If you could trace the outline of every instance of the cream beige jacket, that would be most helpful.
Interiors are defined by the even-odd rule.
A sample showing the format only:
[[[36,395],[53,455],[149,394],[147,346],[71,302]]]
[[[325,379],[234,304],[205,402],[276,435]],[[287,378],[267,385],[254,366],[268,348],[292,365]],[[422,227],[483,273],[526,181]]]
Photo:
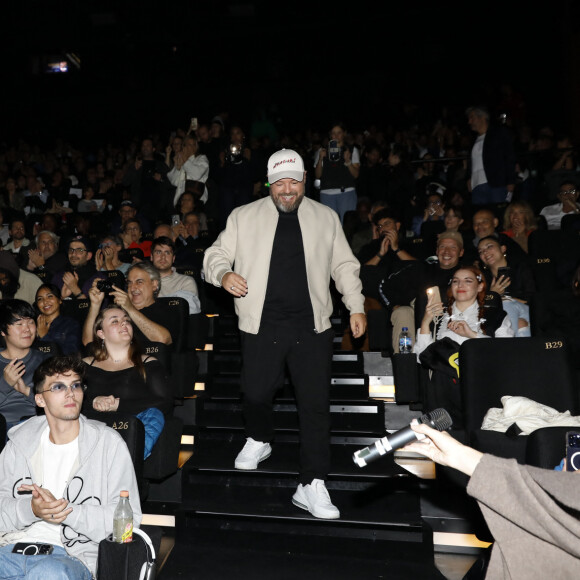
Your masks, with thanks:
[[[234,299],[240,330],[253,334],[258,333],[265,299],[272,250],[278,219],[278,210],[269,196],[236,209],[230,214],[225,228],[211,247],[205,251],[203,268],[205,280],[216,286],[221,286],[221,280],[226,273],[233,271],[245,278],[248,284],[247,296]],[[338,291],[342,294],[344,303],[350,313],[364,313],[362,287],[359,277],[360,264],[353,254],[346,239],[337,212],[305,196],[298,210],[298,217],[302,235],[305,257],[308,285],[314,316],[316,332],[322,332],[331,327],[330,318],[333,306],[329,285],[332,277]]]

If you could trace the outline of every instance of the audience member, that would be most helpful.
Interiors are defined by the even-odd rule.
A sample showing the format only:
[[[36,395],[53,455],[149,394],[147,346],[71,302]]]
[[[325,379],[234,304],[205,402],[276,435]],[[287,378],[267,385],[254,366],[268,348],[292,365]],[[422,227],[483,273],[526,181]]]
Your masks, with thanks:
[[[125,309],[131,318],[136,338],[142,343],[151,342],[172,343],[172,334],[166,326],[169,322],[167,313],[164,307],[156,301],[160,288],[160,275],[156,268],[149,262],[140,262],[131,266],[127,273],[127,292],[115,286],[110,296],[115,304]],[[83,345],[88,345],[93,340],[93,328],[106,295],[97,286],[97,280],[95,280],[89,292],[90,307],[83,326]]]
[[[553,230],[557,230],[561,229],[561,221],[564,216],[580,213],[580,206],[578,199],[580,193],[575,182],[570,181],[566,181],[560,184],[558,195],[559,203],[544,206],[539,213],[546,221],[548,229]]]
[[[62,297],[59,289],[55,284],[43,283],[36,292],[35,304],[39,313],[36,320],[36,335],[41,342],[52,342],[56,344],[63,355],[75,354],[80,352],[82,347],[81,334],[81,327],[76,319],[62,314],[61,310],[62,304]]]
[[[231,211],[237,207],[247,204],[253,200],[255,184],[260,180],[252,155],[252,151],[246,142],[244,131],[237,125],[233,125],[229,132],[229,142],[219,153],[219,163],[216,169],[215,178],[218,184],[219,206],[219,222],[223,230]]]
[[[380,236],[379,232],[373,221],[374,216],[378,211],[387,207],[386,201],[380,201],[380,200],[373,203],[370,208],[367,218],[366,224],[353,234],[352,238],[350,241],[350,245],[354,254],[358,255],[363,246],[369,243],[374,239],[378,239]]]
[[[513,459],[502,458],[480,452],[459,442],[448,433],[438,431],[424,424],[412,424],[411,428],[420,436],[426,437],[405,447],[406,451],[415,452],[427,457],[436,463],[454,468],[470,477],[466,492],[477,500],[494,541],[485,577],[490,580],[499,580],[513,578],[548,578],[556,572],[562,578],[575,578],[580,570],[580,523],[577,517],[580,506],[578,495],[578,472],[564,473],[519,464]]]
[[[144,458],[149,456],[162,431],[165,421],[164,416],[173,413],[173,396],[166,369],[155,357],[143,355],[141,345],[134,337],[131,319],[125,310],[113,304],[102,309],[96,318],[92,333],[93,355],[83,359],[85,364],[87,390],[82,411],[89,417],[99,418],[100,413],[114,412],[135,415],[145,426],[145,443]]]
[[[35,295],[37,289],[42,284],[42,280],[37,276],[23,269],[19,269],[15,259],[10,253],[0,250],[0,292],[2,299],[13,298],[22,300],[30,304],[34,303]]]
[[[435,293],[430,293],[424,315],[417,333],[414,349],[419,362],[434,371],[431,375],[430,384],[426,390],[426,408],[444,407],[449,413],[456,427],[460,429],[463,424],[460,391],[457,387],[455,369],[451,364],[452,356],[456,354],[461,344],[467,339],[493,337],[512,337],[514,333],[508,317],[500,307],[493,308],[485,306],[487,285],[481,271],[472,265],[457,269],[454,274],[446,294],[447,306],[437,300]],[[451,374],[441,371],[438,364],[441,359],[449,362],[444,366],[453,368]]]
[[[5,217],[4,210],[0,208],[0,247],[5,246],[8,242],[10,235],[10,230],[9,226],[5,222]]]
[[[335,123],[328,134],[330,139],[328,148],[322,147],[318,150],[314,158],[315,177],[320,180],[320,202],[335,210],[338,214],[342,224],[344,215],[347,211],[356,209],[357,195],[355,188],[360,169],[360,153],[357,147],[351,147],[346,144],[346,127],[341,123]]]
[[[34,399],[44,412],[43,416],[34,417],[10,431],[8,442],[0,457],[0,529],[7,543],[0,548],[0,569],[15,578],[65,578],[71,580],[90,580],[95,577],[99,545],[113,530],[113,515],[122,489],[129,492],[133,514],[133,526],[138,527],[141,520],[141,508],[136,477],[127,446],[119,434],[101,422],[88,420],[80,414],[83,397],[84,367],[77,357],[54,357],[41,364],[34,374]],[[51,544],[53,548],[51,554],[28,556],[13,552],[15,542]]]
[[[480,260],[484,266],[483,271],[489,291],[495,292],[501,296],[503,309],[508,313],[512,326],[517,336],[530,336],[530,317],[528,304],[536,290],[533,271],[527,262],[517,262],[512,268],[506,255],[506,249],[495,236],[489,236],[481,239],[478,246]]]
[[[25,252],[21,252],[22,248],[27,248],[30,244],[30,240],[25,235],[25,223],[22,219],[16,218],[11,221],[9,226],[10,240],[4,247],[3,249],[12,253],[14,256],[19,266],[24,265],[26,260]]]
[[[121,236],[120,236],[123,242],[124,249],[140,249],[143,253],[144,258],[150,258],[152,240],[144,239],[142,228],[139,220],[135,218],[131,218],[125,222]]]
[[[138,219],[144,233],[149,233],[150,229],[149,220],[142,214],[138,210],[136,205],[131,200],[123,200],[120,205],[118,211],[118,215],[113,218],[111,224],[109,233],[116,234],[121,234],[127,221],[131,219]]]
[[[478,134],[471,150],[471,159],[469,183],[469,188],[471,192],[471,201],[473,206],[480,206],[490,204],[500,204],[511,200],[515,186],[516,177],[515,172],[515,153],[512,136],[506,126],[491,124],[489,112],[485,107],[469,107],[466,112],[470,128]]]
[[[123,183],[130,188],[131,200],[150,221],[154,221],[161,212],[172,206],[171,195],[172,191],[171,186],[167,178],[167,168],[163,160],[156,153],[152,138],[146,138],[142,140],[140,152],[137,156],[134,163],[129,166],[124,176]]]
[[[363,284],[363,294],[377,301],[380,301],[379,290],[379,282],[402,267],[406,261],[416,259],[403,245],[403,238],[400,231],[401,223],[391,210],[386,208],[376,212],[373,217],[373,222],[376,227],[379,237],[366,244],[358,253],[357,258],[361,264],[360,278]]]
[[[174,165],[167,175],[170,182],[175,188],[172,204],[174,207],[185,190],[185,185],[187,180],[199,182],[205,184],[208,178],[209,172],[209,162],[206,156],[202,154],[198,154],[198,145],[197,138],[194,133],[190,133],[184,140],[181,151],[177,153],[174,158]],[[207,188],[204,184],[203,192],[199,201],[206,202],[208,198],[208,193]]]
[[[75,236],[69,241],[67,249],[68,257],[68,264],[65,269],[55,274],[51,281],[54,284],[60,289],[62,298],[70,298],[74,299],[87,298],[89,291],[93,284],[93,280],[104,278],[104,275],[96,271],[95,265],[92,261],[93,256],[92,249],[92,245],[89,239],[83,236]]]
[[[59,238],[54,232],[45,230],[40,232],[36,235],[34,247],[28,250],[28,263],[26,269],[31,272],[50,280],[55,273],[65,269],[67,262],[67,256],[63,253],[59,251]]]
[[[506,208],[504,214],[503,233],[511,238],[518,243],[523,250],[528,253],[528,237],[532,231],[537,229],[536,219],[532,208],[529,203],[523,200],[517,200],[510,203]]]
[[[477,249],[480,239],[492,235],[498,238],[502,245],[506,246],[506,252],[509,256],[512,265],[517,262],[529,260],[527,255],[519,244],[505,234],[498,233],[497,229],[500,221],[491,209],[479,209],[473,214],[472,224],[474,236],[470,242],[465,245],[464,264],[475,263],[480,258]]]
[[[0,378],[0,413],[5,417],[8,429],[22,420],[36,414],[36,408],[33,387],[33,376],[34,372],[40,364],[48,355],[31,347],[36,339],[36,313],[31,304],[15,299],[5,299],[0,302],[0,333],[6,345],[0,353],[0,370],[2,374]]]
[[[395,272],[381,282],[379,290],[383,304],[390,310],[393,329],[392,336],[393,349],[395,353],[399,352],[398,338],[403,326],[408,328],[411,339],[415,344],[415,329],[423,318],[427,300],[427,288],[438,287],[440,295],[444,296],[455,273],[460,266],[460,260],[463,253],[463,241],[461,235],[456,232],[446,232],[439,234],[437,241],[436,253],[437,261],[409,261],[406,266]]]
[[[183,298],[187,301],[189,308],[189,313],[194,314],[199,313],[201,309],[197,285],[193,277],[177,273],[176,269],[173,265],[175,261],[175,243],[168,237],[158,237],[153,242],[151,249],[151,260],[154,267],[159,271],[161,287],[158,296],[163,297],[179,297]]]
[[[119,255],[123,248],[123,241],[119,236],[112,234],[102,238],[95,255],[95,263],[97,271],[108,271],[119,270],[124,276],[132,263],[121,261]]]

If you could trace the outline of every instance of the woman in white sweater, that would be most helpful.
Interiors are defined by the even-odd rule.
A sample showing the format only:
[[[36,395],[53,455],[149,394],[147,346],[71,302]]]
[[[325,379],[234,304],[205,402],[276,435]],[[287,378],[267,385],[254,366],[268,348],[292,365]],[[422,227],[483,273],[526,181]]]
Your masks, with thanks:
[[[431,408],[443,407],[450,413],[455,428],[462,429],[463,417],[458,369],[461,363],[458,359],[459,346],[466,340],[494,337],[513,337],[514,333],[508,317],[501,307],[485,306],[487,286],[485,279],[479,269],[471,265],[457,270],[452,279],[447,293],[448,303],[447,308],[430,293],[423,320],[417,335],[414,350],[420,363],[431,370],[428,386],[425,390],[424,406]],[[433,333],[430,326],[434,321]]]
[[[429,294],[429,298],[421,326],[417,335],[414,350],[418,357],[432,343],[444,337],[449,337],[460,345],[466,340],[472,338],[501,337],[513,337],[514,333],[508,317],[504,316],[499,325],[495,324],[486,324],[486,314],[484,310],[484,303],[487,287],[485,280],[480,270],[473,266],[467,266],[458,270],[454,275],[447,293],[448,304],[446,309],[442,302],[437,302],[433,294]],[[432,335],[431,324],[437,316],[437,322],[435,332],[436,340]]]

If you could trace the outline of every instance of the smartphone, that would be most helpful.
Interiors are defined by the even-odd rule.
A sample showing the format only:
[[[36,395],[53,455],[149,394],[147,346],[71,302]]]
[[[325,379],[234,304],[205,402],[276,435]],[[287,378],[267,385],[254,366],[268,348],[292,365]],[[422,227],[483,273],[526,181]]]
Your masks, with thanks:
[[[173,226],[181,224],[180,223],[180,216],[177,214],[173,214],[171,220],[172,218],[172,224]]]
[[[198,126],[198,121],[196,117],[192,117],[191,120],[190,130],[194,130],[193,131],[197,130]]]
[[[580,469],[580,431],[568,431],[566,434],[566,471],[575,471]]]
[[[511,278],[511,268],[509,267],[499,267],[498,270],[498,274],[497,279],[499,280],[501,276],[504,276],[504,279]],[[510,296],[509,286],[507,286],[504,290],[503,296],[506,297]]]
[[[497,278],[499,279],[501,276],[505,276],[507,278],[511,278],[511,267],[507,266],[508,267],[499,267],[498,270],[498,274]]]
[[[428,298],[429,298],[433,297],[432,302],[434,303],[438,303],[442,302],[439,288],[438,286],[434,286],[427,289],[427,294]]]
[[[19,543],[16,543],[11,553],[17,553],[28,556],[39,555],[50,555],[53,551],[53,545],[49,544],[39,543],[34,543],[23,542]]]
[[[331,162],[337,162],[341,159],[342,153],[341,149],[338,144],[338,140],[330,140],[328,146],[328,157]]]

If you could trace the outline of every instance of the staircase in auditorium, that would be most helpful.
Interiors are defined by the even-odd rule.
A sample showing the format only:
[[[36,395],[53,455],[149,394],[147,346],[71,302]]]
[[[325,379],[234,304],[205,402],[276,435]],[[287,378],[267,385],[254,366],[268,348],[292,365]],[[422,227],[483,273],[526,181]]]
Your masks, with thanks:
[[[245,442],[239,387],[241,361],[235,315],[223,315],[213,319],[213,350],[209,356],[205,394],[196,400],[195,421],[184,429],[194,435],[193,457],[183,466],[181,507],[176,514],[176,545],[160,576],[162,580],[177,578],[198,578],[202,580],[272,578],[330,579],[337,580],[356,578],[444,578],[433,565],[432,533],[421,520],[418,481],[387,456],[361,470],[352,460],[352,453],[384,436],[384,402],[369,398],[368,377],[364,372],[362,353],[340,351],[341,317],[333,319],[337,332],[331,393],[332,437],[332,468],[327,484],[331,497],[342,513],[338,521],[319,520],[292,504],[291,499],[297,484],[298,458],[298,420],[292,385],[288,378],[274,401],[276,434],[271,457],[260,464],[257,471],[234,470],[234,458]]]

